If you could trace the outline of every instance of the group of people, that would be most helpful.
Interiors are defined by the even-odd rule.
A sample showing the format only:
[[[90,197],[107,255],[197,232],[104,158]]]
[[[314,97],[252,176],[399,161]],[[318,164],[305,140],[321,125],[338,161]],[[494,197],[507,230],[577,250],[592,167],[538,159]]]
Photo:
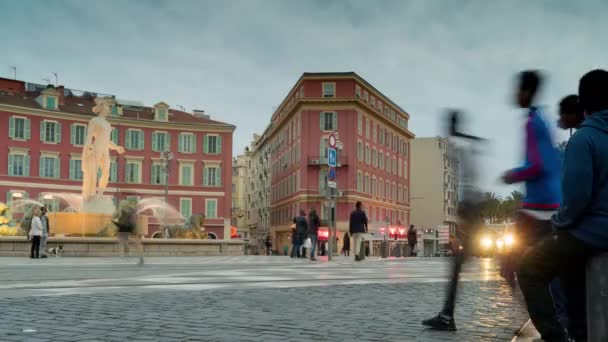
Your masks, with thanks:
[[[300,209],[300,215],[294,218],[294,225],[292,228],[292,245],[291,258],[307,258],[307,249],[310,249],[310,261],[316,261],[315,256],[319,229],[321,222],[315,208],[311,209],[307,218],[304,210]]]
[[[47,215],[47,211],[46,207],[35,206],[33,209],[28,236],[31,241],[31,247],[30,258],[47,258],[46,250],[50,227],[49,221]]]
[[[503,181],[508,184],[525,182],[526,192],[518,218],[518,234],[521,245],[515,256],[513,271],[524,297],[531,319],[544,341],[587,341],[586,288],[585,266],[589,258],[597,253],[608,250],[608,146],[608,72],[604,70],[594,70],[584,75],[579,81],[578,94],[564,97],[559,103],[560,117],[558,123],[562,129],[577,129],[568,142],[563,157],[555,146],[550,127],[535,102],[536,96],[542,85],[542,75],[536,71],[525,71],[519,74],[516,101],[519,107],[526,110],[525,127],[525,162],[523,166],[506,172],[503,176]],[[436,329],[456,330],[453,316],[458,277],[463,259],[459,257],[455,263],[445,305],[440,314],[422,323]],[[460,216],[470,225],[475,225],[474,208],[465,206],[459,209]]]

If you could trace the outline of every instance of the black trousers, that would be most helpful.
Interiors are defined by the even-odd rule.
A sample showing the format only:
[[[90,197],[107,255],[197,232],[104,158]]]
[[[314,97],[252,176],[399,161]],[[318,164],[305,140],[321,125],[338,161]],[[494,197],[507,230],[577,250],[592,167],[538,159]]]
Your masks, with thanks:
[[[32,236],[32,243],[30,257],[33,258],[38,258],[40,257],[39,248],[40,248],[41,236]]]
[[[561,337],[563,333],[559,321],[557,320],[549,285],[553,279],[559,278],[568,301],[567,310],[570,325],[569,330],[571,335],[576,338],[584,338],[587,333],[586,298],[586,284],[585,267],[588,260],[595,252],[592,248],[566,231],[561,231],[554,235],[544,237],[524,254],[520,262],[518,274],[518,281],[524,296],[531,319],[543,339],[548,340]]]

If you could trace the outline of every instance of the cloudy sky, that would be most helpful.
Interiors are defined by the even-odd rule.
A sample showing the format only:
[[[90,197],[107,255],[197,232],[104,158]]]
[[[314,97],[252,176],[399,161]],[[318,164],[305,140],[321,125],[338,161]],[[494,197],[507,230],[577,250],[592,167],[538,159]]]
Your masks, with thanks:
[[[410,129],[418,136],[433,136],[441,133],[439,122],[443,108],[457,107],[468,111],[471,131],[492,139],[484,160],[485,186],[503,195],[515,188],[498,185],[496,178],[506,169],[516,165],[521,160],[521,113],[511,105],[513,74],[525,68],[539,68],[547,73],[547,83],[542,98],[551,120],[555,120],[555,104],[562,96],[576,91],[578,77],[592,68],[607,67],[608,59],[608,3],[600,1],[421,1],[242,0],[210,1],[37,1],[0,1],[0,29],[1,33],[0,77],[13,77],[9,65],[17,65],[19,79],[42,83],[56,71],[60,82],[68,87],[114,94],[121,98],[140,100],[149,105],[162,100],[174,106],[181,105],[189,109],[205,109],[216,119],[237,125],[234,153],[242,152],[253,134],[264,129],[272,113],[302,72],[355,71],[409,112],[411,116]],[[563,133],[556,132],[559,141],[566,137]]]

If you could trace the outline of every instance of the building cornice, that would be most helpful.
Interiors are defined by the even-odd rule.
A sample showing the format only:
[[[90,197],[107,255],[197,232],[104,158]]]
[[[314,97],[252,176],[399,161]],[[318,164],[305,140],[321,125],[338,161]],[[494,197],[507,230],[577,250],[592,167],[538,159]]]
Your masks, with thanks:
[[[182,129],[190,131],[220,132],[234,132],[236,128],[234,125],[214,123],[182,123],[167,121],[156,121],[131,118],[120,116],[108,116],[107,119],[110,123],[119,125],[160,129]],[[17,114],[24,114],[56,119],[65,119],[75,121],[81,121],[85,124],[94,116],[92,112],[90,116],[79,114],[60,111],[53,111],[49,110],[3,104],[0,104],[0,111],[5,111]]]

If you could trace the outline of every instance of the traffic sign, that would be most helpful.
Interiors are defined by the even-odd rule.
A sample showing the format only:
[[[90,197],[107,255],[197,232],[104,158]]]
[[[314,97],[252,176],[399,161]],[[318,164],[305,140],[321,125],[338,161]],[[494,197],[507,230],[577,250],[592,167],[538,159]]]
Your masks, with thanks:
[[[337,183],[334,181],[328,181],[328,187],[331,188],[335,188],[337,187]]]
[[[335,148],[336,146],[337,140],[334,134],[331,134],[329,137],[328,142],[329,140],[329,147],[331,148]]]
[[[336,171],[335,167],[330,167],[328,170],[328,175],[327,173],[328,180],[333,182],[334,181],[336,180]]]
[[[332,167],[336,167],[337,163],[337,153],[335,148],[328,148],[328,166]]]

